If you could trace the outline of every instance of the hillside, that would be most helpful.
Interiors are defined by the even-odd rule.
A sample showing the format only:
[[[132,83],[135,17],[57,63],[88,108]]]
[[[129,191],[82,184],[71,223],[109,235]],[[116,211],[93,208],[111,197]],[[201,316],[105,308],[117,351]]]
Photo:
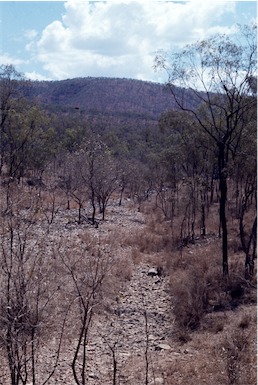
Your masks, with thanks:
[[[25,96],[43,105],[56,109],[69,112],[73,110],[79,111],[84,115],[96,115],[100,114],[105,115],[143,118],[153,120],[157,120],[162,112],[175,108],[174,103],[169,91],[165,86],[161,84],[129,79],[103,78],[80,78],[57,81],[32,82],[29,89],[25,90]],[[193,103],[193,99],[189,93],[188,101]]]

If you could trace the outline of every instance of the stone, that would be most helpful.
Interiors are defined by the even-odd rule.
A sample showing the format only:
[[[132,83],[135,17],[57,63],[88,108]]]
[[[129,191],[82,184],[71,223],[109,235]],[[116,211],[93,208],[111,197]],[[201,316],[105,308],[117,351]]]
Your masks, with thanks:
[[[150,341],[154,341],[156,338],[154,335],[150,334],[148,338],[149,340]]]
[[[90,373],[88,374],[89,378],[96,379],[98,379],[98,376],[94,373]]]
[[[159,384],[161,385],[164,384],[164,379],[162,378],[157,377],[159,378],[155,378],[154,384],[156,385],[160,385]]]
[[[156,276],[158,275],[158,270],[155,268],[150,268],[148,271],[147,275],[149,276],[153,276],[151,277]]]
[[[170,345],[166,344],[160,344],[156,346],[155,349],[156,350],[171,350],[171,349]]]

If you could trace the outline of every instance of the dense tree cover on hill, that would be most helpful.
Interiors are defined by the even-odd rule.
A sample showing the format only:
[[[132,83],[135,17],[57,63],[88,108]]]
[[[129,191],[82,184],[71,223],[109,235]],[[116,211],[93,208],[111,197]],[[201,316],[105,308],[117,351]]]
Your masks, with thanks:
[[[88,78],[79,78],[57,81],[32,82],[30,86],[22,90],[26,97],[49,107],[68,109],[79,108],[81,114],[100,115],[115,115],[143,117],[156,120],[161,112],[172,107],[174,102],[168,99],[168,91],[163,85],[154,83],[130,79]]]

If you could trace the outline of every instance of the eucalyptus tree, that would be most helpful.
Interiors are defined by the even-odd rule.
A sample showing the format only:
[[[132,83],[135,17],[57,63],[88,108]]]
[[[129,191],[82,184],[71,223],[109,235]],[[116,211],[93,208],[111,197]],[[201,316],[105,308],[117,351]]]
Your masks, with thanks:
[[[247,275],[253,275],[254,271],[254,262],[256,255],[257,233],[257,123],[256,118],[257,110],[256,106],[247,117],[245,128],[243,132],[243,136],[238,153],[235,158],[232,172],[236,186],[236,191],[235,195],[236,199],[236,214],[239,221],[239,229],[242,247],[245,254],[245,267]]]
[[[22,80],[22,74],[16,71],[13,65],[1,65],[0,68],[0,151],[0,173],[1,175],[4,162],[3,153],[4,155],[4,145],[3,136],[6,131],[7,123],[7,119],[11,112],[13,100],[18,98],[19,94],[18,82]]]
[[[163,183],[163,188],[159,189],[158,198],[163,201],[163,207],[165,202],[164,198],[166,194],[168,203],[176,200],[171,198],[171,191],[176,191],[180,188],[181,192],[180,196],[185,198],[183,203],[184,217],[183,222],[187,224],[187,230],[185,236],[193,241],[195,236],[195,229],[197,216],[201,213],[201,235],[205,235],[205,218],[209,205],[208,193],[212,184],[214,161],[214,147],[210,146],[206,137],[201,129],[188,112],[180,111],[169,111],[162,114],[159,121],[160,128],[163,134],[166,138],[165,147],[160,153],[160,163],[166,170],[166,177]],[[180,215],[180,200],[177,198],[177,211]]]
[[[87,201],[87,187],[82,177],[81,170],[84,164],[81,152],[78,151],[71,154],[67,154],[62,157],[61,161],[59,178],[58,185],[65,193],[67,200],[67,209],[70,209],[70,201],[73,200],[78,206],[78,223],[81,223],[83,218],[82,211]]]
[[[68,209],[70,206],[70,197],[79,205],[79,216],[78,220],[80,224],[83,218],[82,211],[85,207],[87,202],[89,201],[92,211],[91,217],[89,218],[93,225],[96,225],[96,213],[98,207],[104,221],[107,204],[112,194],[118,187],[118,167],[112,155],[105,144],[100,139],[97,135],[88,134],[77,150],[70,154],[67,154],[63,159],[60,170],[61,172],[59,186],[66,194],[68,201]]]
[[[34,173],[42,173],[47,161],[49,161],[54,152],[55,135],[49,128],[50,123],[48,117],[37,107],[29,103],[25,100],[13,101],[12,109],[6,120],[5,130],[2,135],[2,145],[4,146],[2,154],[7,174],[10,177],[19,179],[31,170]]]
[[[228,167],[229,159],[237,153],[245,125],[245,117],[253,107],[256,101],[253,95],[257,61],[256,25],[240,27],[236,36],[232,37],[225,35],[218,34],[208,39],[186,46],[181,52],[169,55],[164,53],[158,54],[156,58],[156,67],[165,70],[168,75],[168,86],[178,108],[191,114],[217,148],[217,160],[220,194],[220,219],[222,230],[222,258],[223,274],[228,276],[228,235],[226,211]],[[189,92],[191,97],[189,102]]]
[[[105,213],[108,202],[112,194],[118,188],[118,173],[115,161],[111,153],[105,143],[100,139],[98,135],[90,134],[87,139],[85,139],[78,151],[79,167],[81,178],[87,189],[88,195],[92,209],[92,224],[95,224],[96,210],[98,206],[103,220],[105,219]]]

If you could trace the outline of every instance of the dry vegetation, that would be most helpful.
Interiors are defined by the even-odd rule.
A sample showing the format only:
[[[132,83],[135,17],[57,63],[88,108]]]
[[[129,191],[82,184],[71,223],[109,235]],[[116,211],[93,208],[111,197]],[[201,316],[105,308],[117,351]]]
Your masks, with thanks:
[[[6,202],[2,200],[2,236],[7,235],[7,224],[13,223],[13,231],[27,230],[26,244],[18,237],[14,246],[16,258],[20,246],[24,245],[26,262],[23,266],[28,290],[25,294],[30,313],[38,316],[37,344],[34,358],[36,385],[43,384],[53,369],[53,374],[47,383],[73,385],[77,376],[79,384],[163,384],[256,385],[256,282],[254,277],[248,280],[244,278],[244,256],[239,247],[236,219],[230,220],[230,276],[226,279],[222,277],[220,243],[218,235],[217,205],[211,207],[207,223],[208,234],[184,246],[179,242],[180,218],[175,219],[172,227],[171,221],[164,221],[151,199],[143,204],[140,212],[132,200],[125,200],[122,206],[118,206],[118,197],[114,196],[108,206],[105,221],[101,221],[97,229],[86,221],[78,225],[76,205],[72,204],[70,210],[65,209],[65,197],[58,193],[53,204],[53,196],[44,191],[39,194],[25,186],[17,186],[10,192],[12,213],[6,211]],[[10,384],[5,346],[6,340],[2,331],[1,339],[0,384],[6,385]],[[147,274],[150,267],[156,267],[159,276],[151,277]],[[2,274],[1,299],[2,308],[5,287]],[[33,384],[30,375],[24,384]],[[27,355],[29,370],[32,356]],[[33,325],[27,318],[26,325]],[[27,347],[31,349],[31,340]],[[5,326],[1,318],[3,330]]]

